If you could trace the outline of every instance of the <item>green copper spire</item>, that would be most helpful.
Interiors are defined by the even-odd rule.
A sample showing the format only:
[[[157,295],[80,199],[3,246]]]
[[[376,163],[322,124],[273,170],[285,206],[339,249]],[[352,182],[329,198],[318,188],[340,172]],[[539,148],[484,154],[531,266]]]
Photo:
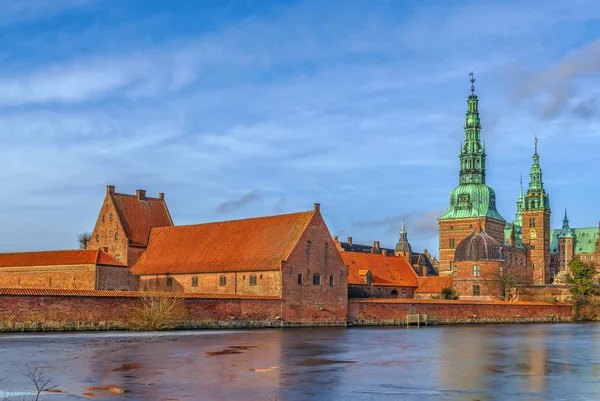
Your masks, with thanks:
[[[519,226],[519,227],[522,226],[522,213],[521,213],[524,206],[524,198],[523,189],[522,176],[521,174],[520,181],[520,193],[518,199],[516,203],[517,207],[517,210],[515,216],[515,224]]]
[[[569,225],[569,221],[567,215],[567,210],[565,207],[565,215],[563,221],[563,225],[561,230],[558,230],[557,238],[574,238],[571,232],[570,226]]]
[[[548,195],[543,188],[542,171],[539,163],[538,146],[538,138],[535,136],[535,149],[533,157],[533,164],[530,171],[530,179],[529,188],[525,200],[525,210],[549,210],[550,208]]]
[[[467,105],[467,110],[464,127],[465,135],[465,140],[461,147],[461,151],[459,156],[460,162],[460,184],[479,183],[485,183],[485,150],[481,143],[481,127],[478,109],[478,99],[474,92],[474,85],[475,79],[472,71],[470,74],[471,90],[471,94],[468,98]]]
[[[467,101],[467,110],[464,127],[465,140],[461,145],[459,156],[460,164],[459,186],[451,192],[448,212],[440,217],[439,220],[485,217],[505,221],[496,209],[496,196],[494,190],[485,184],[485,149],[481,141],[481,126],[478,108],[478,99],[474,92],[474,85],[475,79],[472,71],[469,75],[471,84],[471,93]]]

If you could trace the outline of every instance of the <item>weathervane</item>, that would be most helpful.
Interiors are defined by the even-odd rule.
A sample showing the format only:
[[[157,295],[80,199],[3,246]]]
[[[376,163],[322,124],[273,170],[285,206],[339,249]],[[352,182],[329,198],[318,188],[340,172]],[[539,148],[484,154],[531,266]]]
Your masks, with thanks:
[[[470,78],[471,86],[471,90],[473,96],[474,94],[474,82],[477,80],[474,78],[474,74],[472,70],[469,74]]]
[[[535,154],[537,154],[537,151],[538,139],[536,135],[534,140],[535,150]]]

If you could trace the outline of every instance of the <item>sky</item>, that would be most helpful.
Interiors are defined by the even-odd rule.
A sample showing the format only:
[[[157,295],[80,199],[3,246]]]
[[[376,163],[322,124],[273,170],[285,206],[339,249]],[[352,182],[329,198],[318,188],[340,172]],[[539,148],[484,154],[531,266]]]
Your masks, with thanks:
[[[513,221],[521,173],[526,188],[536,134],[546,190],[550,197],[553,227],[559,227],[566,207],[573,227],[596,227],[600,218],[598,172],[600,168],[600,3],[595,0],[461,1],[276,1],[18,0],[0,0],[0,181],[3,194],[0,210],[0,252],[76,248],[78,233],[93,230],[108,184],[125,194],[146,188],[149,197],[163,191],[175,224],[181,225],[311,210],[318,201],[331,234],[369,244],[378,239],[383,246],[394,247],[403,218],[413,250],[426,249],[438,255],[437,218],[447,209],[449,192],[458,184],[458,155],[470,86],[468,72],[474,71],[482,123],[482,138],[487,144],[487,182],[496,192],[499,211],[507,221]]]

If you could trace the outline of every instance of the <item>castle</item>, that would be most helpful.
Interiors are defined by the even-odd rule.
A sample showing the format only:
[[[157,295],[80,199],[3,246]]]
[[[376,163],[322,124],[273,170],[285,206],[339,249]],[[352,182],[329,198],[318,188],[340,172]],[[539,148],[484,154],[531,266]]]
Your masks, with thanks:
[[[496,193],[486,182],[486,149],[481,140],[481,125],[478,107],[478,100],[474,86],[475,80],[471,72],[471,93],[467,101],[467,110],[464,127],[465,138],[460,147],[459,158],[460,162],[459,185],[450,192],[449,207],[446,213],[439,218],[439,274],[454,276],[454,286],[459,294],[472,297],[483,297],[481,282],[486,275],[500,276],[509,269],[515,271],[523,280],[525,284],[548,285],[554,282],[560,282],[567,270],[567,262],[576,257],[587,263],[600,263],[600,226],[591,228],[571,228],[565,211],[562,229],[550,229],[551,208],[549,195],[544,186],[536,136],[528,190],[523,194],[522,181],[514,220],[509,223],[501,216],[496,207]]]

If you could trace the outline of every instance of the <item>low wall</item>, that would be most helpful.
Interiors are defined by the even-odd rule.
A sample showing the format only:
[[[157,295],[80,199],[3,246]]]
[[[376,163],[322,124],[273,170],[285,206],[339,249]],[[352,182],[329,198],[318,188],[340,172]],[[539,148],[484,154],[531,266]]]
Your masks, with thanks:
[[[392,300],[388,299],[351,299],[349,303],[348,324],[353,326],[406,324],[407,314],[434,315],[438,324],[508,323],[525,322],[547,322],[572,321],[572,305],[562,303],[480,301],[401,299]]]
[[[97,330],[128,329],[133,327],[135,311],[142,301],[143,297],[165,297],[182,299],[185,321],[181,322],[180,328],[228,328],[273,327],[325,326],[345,326],[346,322],[327,321],[299,322],[285,321],[280,318],[282,310],[282,300],[277,297],[248,297],[199,294],[123,292],[115,291],[58,290],[44,290],[0,289],[0,331],[83,330]],[[311,316],[324,315],[320,308],[314,307]]]
[[[248,297],[198,294],[68,290],[42,290],[0,289],[0,331],[89,330],[111,330],[132,328],[135,310],[144,297],[165,297],[182,299],[185,319],[181,323],[180,328],[251,328],[317,326],[339,326],[398,325],[405,324],[407,314],[434,315],[438,324],[532,322],[571,321],[571,305],[562,303],[464,301],[401,299],[351,299],[348,304],[348,320],[333,321],[327,315],[328,311],[318,307],[303,307],[302,314],[312,319],[295,322],[281,319],[281,315],[285,310],[282,300],[276,297]]]

